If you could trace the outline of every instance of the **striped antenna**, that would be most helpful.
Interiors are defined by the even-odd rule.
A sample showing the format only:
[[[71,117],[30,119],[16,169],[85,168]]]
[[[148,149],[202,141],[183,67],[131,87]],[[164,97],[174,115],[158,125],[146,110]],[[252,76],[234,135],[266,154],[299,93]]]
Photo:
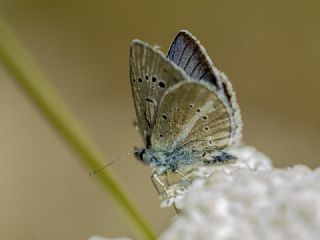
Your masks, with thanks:
[[[94,170],[90,172],[90,176],[92,176],[100,172],[117,161],[127,157],[133,154],[134,152],[133,151],[126,153],[126,154],[115,159],[109,163],[105,165],[101,168],[96,170]]]

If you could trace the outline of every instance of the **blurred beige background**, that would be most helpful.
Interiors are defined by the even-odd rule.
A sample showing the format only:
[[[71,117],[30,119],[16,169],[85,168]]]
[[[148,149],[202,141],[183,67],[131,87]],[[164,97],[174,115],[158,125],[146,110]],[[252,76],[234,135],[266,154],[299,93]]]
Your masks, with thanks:
[[[316,0],[296,1],[253,1],[189,1],[185,0],[167,1],[43,1],[1,0],[0,12],[16,33],[33,58],[67,103],[109,160],[124,154],[143,143],[133,126],[134,112],[128,77],[128,49],[131,39],[138,38],[152,44],[159,44],[165,52],[179,28],[189,30],[201,41],[217,66],[229,76],[236,90],[244,122],[244,141],[255,146],[272,158],[275,166],[284,167],[299,163],[314,167],[319,166],[320,96],[319,60],[320,56],[320,2]],[[84,168],[42,117],[38,113],[28,99],[12,81],[3,68],[0,68],[0,192],[0,239],[85,239],[96,234],[107,236],[133,236],[132,230],[112,199],[89,175],[89,169]],[[131,157],[115,163],[112,168],[150,223],[159,232],[165,229],[174,213],[172,209],[160,209],[157,195],[149,180],[150,170]]]

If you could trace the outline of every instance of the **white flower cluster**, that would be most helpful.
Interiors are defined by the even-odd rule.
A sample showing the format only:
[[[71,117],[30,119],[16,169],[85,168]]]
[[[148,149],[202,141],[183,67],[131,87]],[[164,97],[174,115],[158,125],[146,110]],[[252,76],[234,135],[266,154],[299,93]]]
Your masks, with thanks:
[[[218,167],[211,167],[197,168],[186,177],[196,179],[188,188],[185,183],[175,184],[170,187],[171,196],[165,197],[162,206],[168,206],[175,204],[177,208],[182,208],[181,212],[170,227],[163,233],[160,239],[165,240],[177,239],[190,240],[209,240],[264,239],[281,240],[288,239],[292,240],[299,239],[320,239],[320,168],[312,170],[305,166],[299,165],[284,169],[274,169],[269,159],[264,155],[251,147],[241,147],[232,151],[240,159],[234,164]]]

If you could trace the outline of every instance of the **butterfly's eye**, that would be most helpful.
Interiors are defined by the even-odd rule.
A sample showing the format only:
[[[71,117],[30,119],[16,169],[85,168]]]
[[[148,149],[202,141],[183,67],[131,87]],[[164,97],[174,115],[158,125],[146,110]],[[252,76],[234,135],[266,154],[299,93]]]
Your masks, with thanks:
[[[143,149],[139,152],[137,152],[135,153],[140,160],[143,160],[144,159],[145,149]]]
[[[166,85],[165,82],[161,81],[159,83],[159,87],[161,88],[165,88]]]

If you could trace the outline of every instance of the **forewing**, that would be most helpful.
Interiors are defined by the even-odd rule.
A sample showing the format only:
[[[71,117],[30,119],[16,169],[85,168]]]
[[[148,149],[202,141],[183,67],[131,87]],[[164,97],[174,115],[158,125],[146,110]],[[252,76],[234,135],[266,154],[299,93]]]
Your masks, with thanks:
[[[212,85],[215,92],[221,100],[225,102],[230,115],[230,119],[233,123],[231,132],[233,144],[237,144],[241,138],[242,122],[239,108],[236,100],[236,96],[231,84],[226,75],[220,72],[213,64],[205,49],[195,37],[189,32],[182,29],[176,36],[169,49],[167,57],[179,66],[190,77],[195,80],[208,82]]]
[[[175,63],[182,69],[184,70],[187,75],[196,80],[201,80],[209,82],[213,84],[216,89],[221,89],[222,85],[218,75],[218,71],[214,68],[212,63],[210,59],[205,50],[197,39],[190,33],[188,31],[182,30],[177,35],[171,45],[168,52],[167,57]]]
[[[186,76],[181,69],[180,69],[168,59],[158,50],[156,48],[149,45],[138,40],[134,40],[131,44],[130,49],[129,63],[130,67],[130,78],[132,89],[132,93],[138,122],[138,126],[147,146],[150,144],[150,138],[153,127],[154,126],[160,100],[166,90],[171,86],[181,81],[186,80]]]
[[[156,150],[171,152],[181,151],[185,152],[188,151],[202,155],[208,153],[213,154],[226,147],[231,144],[232,138],[231,134],[232,128],[232,123],[226,105],[222,102],[209,85],[194,81],[189,81],[175,85],[168,90],[161,101],[154,129],[152,134],[151,141],[152,147]]]

